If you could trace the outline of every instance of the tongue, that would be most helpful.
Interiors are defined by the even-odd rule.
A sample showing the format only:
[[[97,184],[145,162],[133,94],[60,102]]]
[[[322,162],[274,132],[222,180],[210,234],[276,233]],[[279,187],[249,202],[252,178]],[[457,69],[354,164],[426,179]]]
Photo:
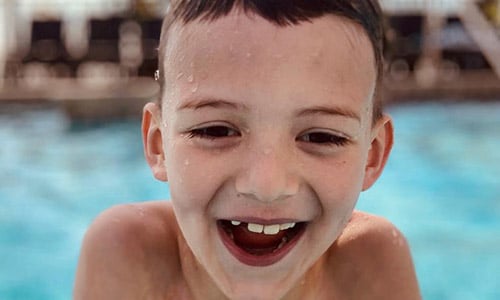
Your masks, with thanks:
[[[232,230],[234,241],[238,246],[248,249],[255,250],[266,250],[264,249],[274,250],[281,242],[282,238],[286,235],[286,231],[283,230],[274,235],[268,235],[261,233],[255,233],[248,231],[247,226],[235,226]]]

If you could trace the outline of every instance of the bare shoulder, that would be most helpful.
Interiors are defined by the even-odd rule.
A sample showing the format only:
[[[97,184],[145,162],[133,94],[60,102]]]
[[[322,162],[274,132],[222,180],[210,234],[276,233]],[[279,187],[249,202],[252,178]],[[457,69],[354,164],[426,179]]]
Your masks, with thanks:
[[[355,211],[347,226],[331,250],[330,261],[339,271],[334,273],[336,278],[344,287],[349,287],[348,291],[351,299],[421,299],[412,258],[407,240],[394,224],[381,217],[361,212]]]
[[[166,277],[174,280],[178,263],[177,237],[178,231],[173,211],[168,201],[157,201],[115,206],[101,213],[93,222],[86,233],[82,244],[76,277],[74,293],[74,299],[139,299],[160,297],[166,288],[153,286],[153,282],[165,282]],[[155,277],[164,277],[161,281],[155,280]]]

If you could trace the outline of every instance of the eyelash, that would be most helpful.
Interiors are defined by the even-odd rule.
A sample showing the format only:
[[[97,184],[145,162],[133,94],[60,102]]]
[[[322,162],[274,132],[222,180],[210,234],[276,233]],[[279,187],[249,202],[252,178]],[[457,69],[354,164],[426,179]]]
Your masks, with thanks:
[[[199,138],[212,140],[216,139],[237,136],[242,136],[238,131],[227,126],[221,125],[217,125],[213,126],[210,126],[199,128],[194,129],[188,132],[188,138]]]
[[[348,138],[338,135],[320,131],[310,132],[303,134],[296,138],[296,141],[309,143],[320,146],[336,146],[341,147],[349,144],[351,142]],[[198,138],[212,140],[231,137],[237,136],[241,136],[241,133],[234,129],[230,127],[222,125],[213,125],[215,126],[210,126],[198,128],[193,129],[188,132],[188,138]]]
[[[339,146],[339,147],[347,145],[351,142],[348,138],[338,135],[325,132],[318,131],[316,132],[310,132],[300,135],[296,140],[298,141],[310,143],[317,145],[334,146]]]

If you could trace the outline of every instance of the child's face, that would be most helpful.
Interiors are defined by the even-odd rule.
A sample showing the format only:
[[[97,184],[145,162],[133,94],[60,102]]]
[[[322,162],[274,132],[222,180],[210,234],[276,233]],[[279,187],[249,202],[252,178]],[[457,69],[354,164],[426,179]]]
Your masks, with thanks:
[[[360,27],[342,18],[327,16],[297,26],[277,27],[259,17],[251,17],[233,12],[228,16],[209,23],[194,22],[184,26],[177,23],[170,29],[165,62],[165,94],[163,100],[163,126],[162,131],[166,173],[168,177],[174,210],[185,239],[200,263],[227,294],[237,297],[262,299],[282,296],[315,264],[340,234],[350,217],[361,190],[369,187],[378,175],[378,170],[371,170],[379,157],[372,147],[381,126],[371,126],[372,99],[376,78],[374,59],[370,42]],[[266,225],[296,223],[295,227],[275,234],[277,226],[267,226],[263,229],[272,235],[249,233],[247,223]],[[231,225],[230,220],[241,222],[239,226]],[[263,226],[250,225],[258,230]]]

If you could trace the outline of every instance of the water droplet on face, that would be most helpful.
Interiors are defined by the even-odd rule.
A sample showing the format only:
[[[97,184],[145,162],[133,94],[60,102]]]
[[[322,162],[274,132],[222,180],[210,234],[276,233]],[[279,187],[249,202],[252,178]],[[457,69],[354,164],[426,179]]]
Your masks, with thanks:
[[[191,92],[193,93],[197,92],[198,88],[198,85],[196,85],[192,87]]]
[[[249,58],[253,55],[249,52],[247,52],[246,55],[247,58]]]
[[[141,217],[145,215],[145,212],[143,207],[134,205],[134,207],[139,215],[140,217],[141,215]]]
[[[396,236],[397,238],[399,234],[398,233],[394,228],[392,231],[392,236],[396,238]]]
[[[184,162],[184,165],[188,166],[190,163],[188,159],[187,158]]]
[[[188,82],[191,83],[194,81],[194,77],[192,74],[188,76],[187,79]]]

